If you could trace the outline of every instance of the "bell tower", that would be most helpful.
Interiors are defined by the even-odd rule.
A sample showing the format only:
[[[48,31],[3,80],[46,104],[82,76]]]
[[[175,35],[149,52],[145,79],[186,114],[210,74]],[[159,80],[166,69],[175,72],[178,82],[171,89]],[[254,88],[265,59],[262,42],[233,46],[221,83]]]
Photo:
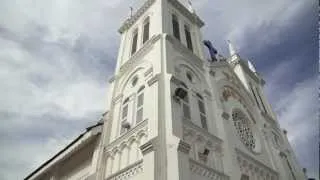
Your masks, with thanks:
[[[217,179],[222,180],[235,179],[265,179],[276,180],[286,178],[287,170],[283,163],[277,160],[278,156],[277,151],[270,147],[273,129],[279,133],[281,147],[289,147],[285,137],[279,131],[279,126],[272,110],[262,92],[264,81],[258,74],[250,62],[242,60],[233,47],[229,58],[215,57],[217,53],[208,41],[204,41],[210,49],[212,61],[206,59],[201,31],[205,23],[197,16],[189,0],[186,7],[178,0],[146,0],[144,4],[126,20],[119,29],[121,39],[115,73],[109,82],[109,110],[104,117],[104,124],[101,144],[104,150],[99,156],[98,171],[97,175],[98,179],[168,180]],[[276,171],[279,166],[283,167],[282,172]],[[298,169],[293,176],[298,177]],[[289,162],[295,164],[294,159]],[[292,166],[297,169],[298,165]]]

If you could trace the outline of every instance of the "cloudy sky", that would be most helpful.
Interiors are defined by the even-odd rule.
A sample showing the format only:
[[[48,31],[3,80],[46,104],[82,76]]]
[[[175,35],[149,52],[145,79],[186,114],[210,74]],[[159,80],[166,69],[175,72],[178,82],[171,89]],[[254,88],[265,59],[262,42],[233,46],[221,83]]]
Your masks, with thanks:
[[[113,74],[119,43],[119,36],[117,29],[129,13],[129,4],[142,4],[142,0],[0,0],[0,143],[0,179],[5,180],[21,179],[63,147],[83,131],[89,125],[94,124],[106,109],[107,79]],[[221,54],[227,55],[227,46],[225,41],[229,39],[233,41],[242,57],[250,59],[267,82],[265,91],[275,110],[282,127],[288,130],[288,137],[302,166],[308,168],[308,174],[315,177],[318,173],[319,154],[317,154],[319,133],[317,91],[316,87],[318,62],[317,20],[316,1],[310,0],[223,0],[193,0],[196,11],[207,24],[203,29],[204,37],[212,41]]]

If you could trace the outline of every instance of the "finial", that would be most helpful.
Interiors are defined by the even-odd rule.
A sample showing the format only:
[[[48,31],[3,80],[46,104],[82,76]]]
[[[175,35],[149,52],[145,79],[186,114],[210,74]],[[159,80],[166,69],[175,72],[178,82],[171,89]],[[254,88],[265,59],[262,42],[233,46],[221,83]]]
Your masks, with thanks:
[[[236,52],[235,48],[231,42],[230,40],[227,40],[229,46],[229,50],[230,56],[232,56],[236,54]]]
[[[191,0],[187,0],[188,2],[188,8],[191,13],[194,13],[194,9],[193,9]]]

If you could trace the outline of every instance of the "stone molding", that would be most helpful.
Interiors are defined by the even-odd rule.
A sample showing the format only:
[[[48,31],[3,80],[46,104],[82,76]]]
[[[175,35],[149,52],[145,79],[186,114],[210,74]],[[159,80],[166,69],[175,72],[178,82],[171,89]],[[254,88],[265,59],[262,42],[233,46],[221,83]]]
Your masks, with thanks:
[[[106,152],[111,155],[115,153],[114,152],[120,149],[121,148],[119,147],[124,145],[122,144],[129,143],[131,139],[135,139],[133,138],[139,139],[140,136],[147,136],[148,130],[147,132],[148,119],[145,119],[145,120],[141,122],[137,125],[131,129],[126,133],[109,144],[105,147],[105,152]]]
[[[192,13],[183,5],[177,0],[168,0],[169,3],[173,5],[176,9],[180,11],[180,13],[186,17],[192,22],[196,24],[200,27],[203,27],[205,25],[203,21],[194,13]]]
[[[156,75],[152,77],[152,78],[147,81],[148,85],[149,86],[153,85],[155,83],[159,80],[160,76],[160,74],[156,74]]]
[[[216,151],[221,151],[222,149],[222,140],[214,135],[213,135],[206,130],[202,128],[199,127],[191,122],[186,120],[185,122],[184,120],[183,131],[183,140],[187,142],[188,137],[190,137],[199,141],[199,140],[205,142],[206,145],[210,148]]]
[[[127,19],[119,29],[118,32],[122,34],[124,32],[130,28],[146,11],[153,5],[156,0],[149,0],[143,4],[141,8],[138,9],[138,10],[131,18]]]
[[[254,174],[261,177],[261,178],[277,180],[279,179],[278,174],[276,171],[270,168],[261,162],[253,158],[249,155],[236,148],[235,151],[236,151],[237,159],[241,172],[249,172],[252,174]]]
[[[191,148],[191,146],[186,142],[182,140],[180,140],[178,146],[178,151],[188,154]]]
[[[122,180],[129,179],[134,176],[142,172],[143,172],[143,160],[141,160],[134,163],[115,173],[106,178],[105,180]]]
[[[149,153],[153,151],[155,151],[155,143],[156,139],[155,138],[150,140],[144,144],[140,146],[140,149],[142,153],[144,156]]]
[[[229,180],[230,179],[229,176],[225,175],[224,173],[209,167],[194,160],[191,159],[189,160],[190,164],[190,168],[191,172],[192,172],[201,176],[203,176],[210,179]]]

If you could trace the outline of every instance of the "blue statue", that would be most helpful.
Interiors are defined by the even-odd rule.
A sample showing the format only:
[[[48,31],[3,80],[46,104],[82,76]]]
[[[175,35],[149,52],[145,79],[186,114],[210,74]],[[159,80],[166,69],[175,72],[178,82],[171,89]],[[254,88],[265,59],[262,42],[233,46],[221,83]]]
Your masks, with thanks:
[[[216,56],[218,52],[217,51],[212,45],[211,41],[207,40],[205,40],[203,41],[204,45],[208,48],[211,58],[212,63],[213,61],[217,61]]]

